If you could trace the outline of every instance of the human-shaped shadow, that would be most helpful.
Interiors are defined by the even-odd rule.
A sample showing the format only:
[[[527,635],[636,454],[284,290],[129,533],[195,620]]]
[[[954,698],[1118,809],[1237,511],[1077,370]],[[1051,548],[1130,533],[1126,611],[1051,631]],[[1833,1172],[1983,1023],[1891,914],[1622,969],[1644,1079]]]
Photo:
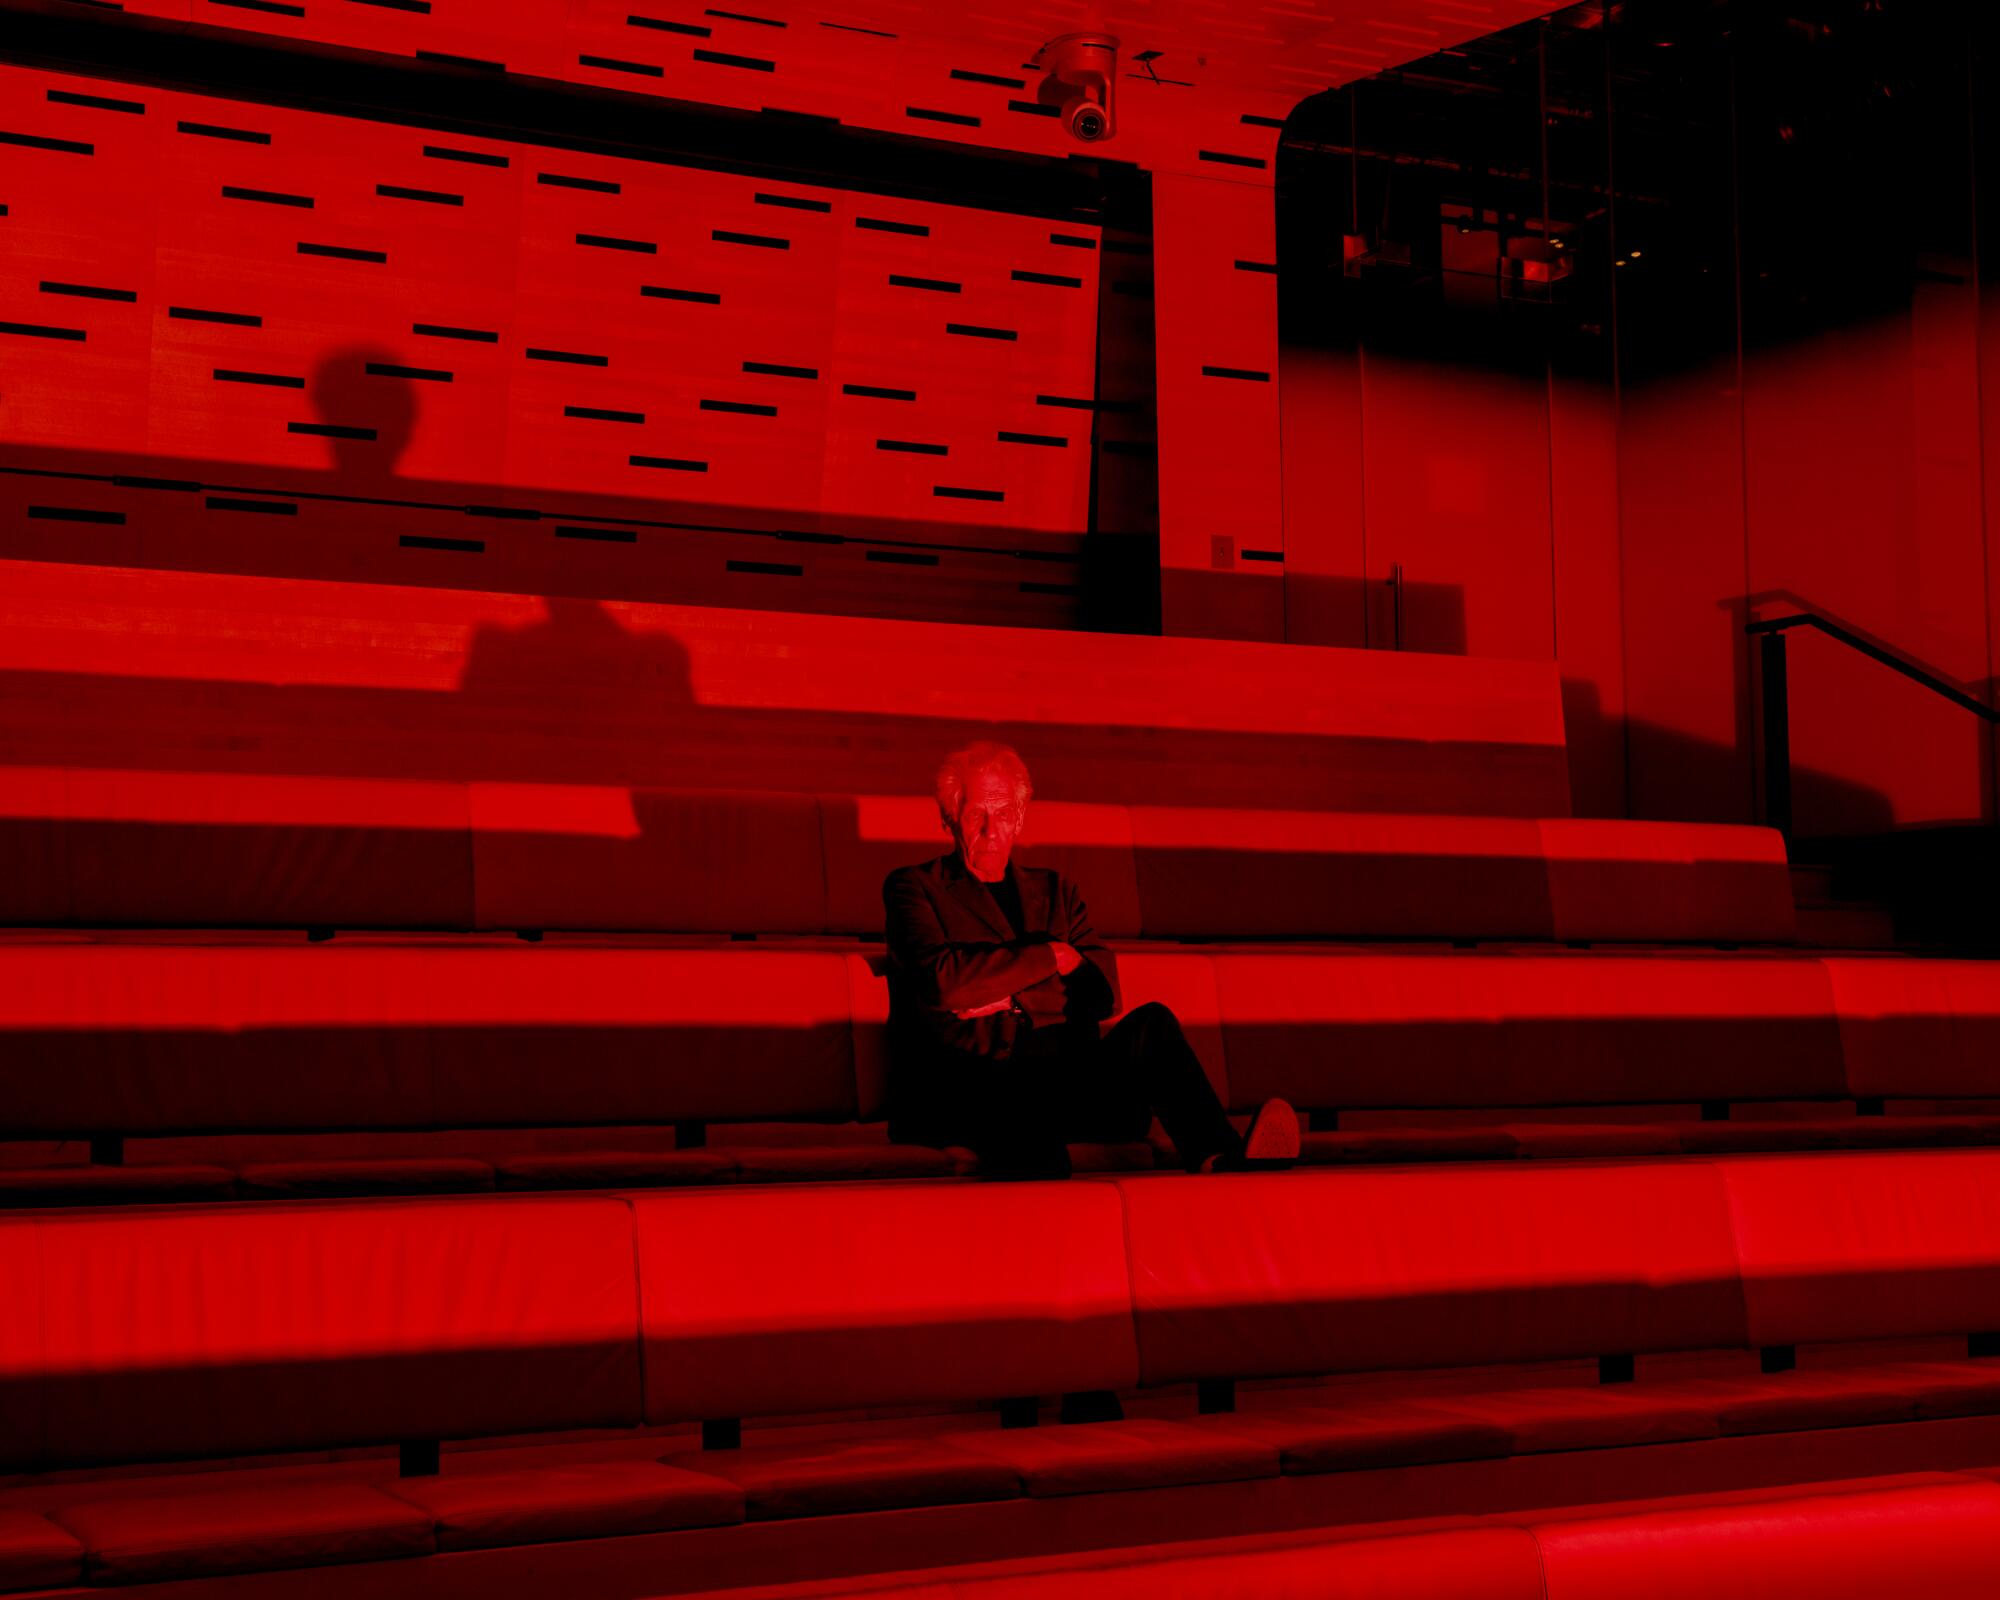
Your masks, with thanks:
[[[581,722],[624,739],[666,739],[691,700],[687,653],[678,641],[663,633],[642,633],[625,628],[605,603],[589,598],[541,596],[542,620],[523,627],[481,626],[473,636],[458,685],[459,715],[489,735],[510,731],[526,746],[543,736],[568,746]],[[541,781],[575,781],[575,775],[556,769],[543,772]]]
[[[336,348],[317,361],[307,389],[320,427],[347,431],[327,433],[333,494],[382,496],[396,477],[398,464],[413,440],[421,411],[416,382],[398,373],[410,363],[382,346],[358,344]]]
[[[687,657],[678,642],[662,634],[643,635],[624,628],[596,598],[541,596],[542,618],[525,626],[480,626],[472,638],[452,702],[441,714],[442,755],[461,741],[470,749],[503,741],[516,752],[515,773],[552,782],[576,781],[555,752],[573,741],[579,719],[627,738],[664,738],[689,697]],[[315,365],[308,391],[330,451],[329,494],[395,500],[399,465],[414,439],[422,411],[418,380],[405,377],[410,358],[379,345],[355,344],[333,349]],[[533,753],[538,742],[546,746],[540,760]]]

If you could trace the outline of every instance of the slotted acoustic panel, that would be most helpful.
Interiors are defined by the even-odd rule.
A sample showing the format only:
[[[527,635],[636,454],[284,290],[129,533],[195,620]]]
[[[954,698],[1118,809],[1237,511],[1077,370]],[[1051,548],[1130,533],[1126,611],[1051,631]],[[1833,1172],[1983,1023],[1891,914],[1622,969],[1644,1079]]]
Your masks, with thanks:
[[[330,47],[419,60],[447,73],[521,75],[756,111],[770,109],[982,147],[1062,155],[1074,150],[1037,54],[1048,41],[1073,30],[1106,33],[1119,39],[1117,132],[1101,153],[1150,168],[1267,184],[1275,134],[1294,105],[1315,92],[1392,68],[1557,9],[1542,0],[1137,0],[1046,0],[1033,6],[958,8],[923,0],[877,0],[851,5],[764,0],[722,8],[679,0],[0,0],[0,8],[146,20],[215,34],[239,33],[302,48]]]
[[[1074,613],[1079,535],[1089,520],[1099,235],[1092,226],[514,143],[0,66],[0,467],[0,546],[12,557],[1052,624]]]

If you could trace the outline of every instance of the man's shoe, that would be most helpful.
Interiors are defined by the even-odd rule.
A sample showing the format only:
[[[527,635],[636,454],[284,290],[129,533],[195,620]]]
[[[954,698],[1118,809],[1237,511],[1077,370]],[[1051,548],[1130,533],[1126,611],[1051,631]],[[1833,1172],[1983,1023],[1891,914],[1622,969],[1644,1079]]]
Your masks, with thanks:
[[[1253,1117],[1246,1131],[1244,1155],[1246,1160],[1274,1160],[1295,1162],[1300,1154],[1301,1138],[1298,1117],[1292,1106],[1285,1099],[1275,1097],[1266,1100]]]
[[[1202,1164],[1202,1171],[1232,1171],[1283,1170],[1297,1163],[1300,1149],[1300,1132],[1297,1114],[1287,1101],[1276,1097],[1266,1100],[1252,1118],[1244,1136],[1244,1148],[1240,1155],[1220,1155],[1211,1157]]]

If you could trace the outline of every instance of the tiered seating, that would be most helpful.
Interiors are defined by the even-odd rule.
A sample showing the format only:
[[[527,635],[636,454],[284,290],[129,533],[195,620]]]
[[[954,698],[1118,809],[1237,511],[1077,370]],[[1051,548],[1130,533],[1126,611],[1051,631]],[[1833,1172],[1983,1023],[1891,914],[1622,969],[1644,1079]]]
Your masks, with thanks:
[[[568,930],[791,940],[879,938],[882,875],[946,847],[926,792],[937,755],[965,737],[999,733],[1029,752],[1041,791],[1024,854],[1080,880],[1100,930],[1122,940],[1228,941],[1231,963],[1127,961],[1128,998],[1174,1002],[1225,1079],[1220,1028],[1231,1027],[1253,1083],[1264,1031],[1321,1059],[1370,1060],[1383,1013],[1330,1014],[1301,1039],[1253,946],[1339,938],[1764,942],[1790,937],[1791,905],[1782,845],[1766,830],[1569,819],[1558,690],[1552,665],[604,603],[202,574],[2,563],[0,591],[0,917],[24,929],[0,960],[32,1089],[11,1099],[0,1137],[93,1138],[326,1131],[870,1120],[880,1116],[880,979],[843,957],[734,966],[725,952],[561,940]],[[23,1200],[358,1189],[815,1175],[940,1175],[963,1167],[932,1151],[651,1151],[622,1162],[517,1148],[443,1148],[388,1164],[269,1149],[212,1159],[0,1174],[0,1196]],[[1401,1106],[1548,1104],[1526,1070],[1448,1082],[1391,1100]],[[103,929],[338,930],[339,953],[230,934],[209,945]],[[1588,1101],[1690,1098],[1671,1073],[1604,1092],[1601,1046],[1580,1045]],[[1740,1010],[1690,965],[1652,981],[1690,1019]],[[1404,1037],[1416,1060],[1444,1061],[1466,1031],[1449,1001]],[[549,934],[535,952],[468,939],[368,942],[366,929]],[[1322,1116],[1371,1105],[1336,1074],[1292,1085]],[[1307,969],[1315,1005],[1388,971],[1333,963]],[[1588,971],[1614,989],[1606,1047],[1648,979],[1633,966]],[[1488,1132],[1432,1147],[1445,1154],[1512,1153],[1514,1135]],[[1511,1050],[1530,1035],[1520,968],[1503,985],[1524,1022],[1496,1031]],[[1325,1135],[1341,1157],[1398,1148],[1348,1131]],[[1801,1095],[1838,1094],[1837,1073],[1802,1076]],[[1426,965],[1404,981],[1451,973],[1492,988],[1484,972]],[[1554,995],[1586,970],[1556,967],[1542,981]],[[1738,1097],[1722,1070],[1696,1099]]]
[[[0,1261],[26,1312],[0,1322],[0,1468],[33,1470],[186,1456],[398,1442],[414,1475],[283,1476],[256,1490],[41,1483],[4,1495],[14,1547],[68,1551],[65,1581],[129,1582],[269,1566],[430,1556],[430,1552],[920,1506],[953,1506],[968,1533],[1012,1500],[1230,1486],[1338,1472],[1594,1450],[1609,1472],[1664,1444],[1875,1424],[1911,1427],[2000,1414],[2000,1367],[1983,1355],[2000,1314],[2000,1229],[1991,1206],[2000,1153],[1954,1152],[1215,1178],[1117,1178],[1022,1186],[832,1187],[552,1199],[520,1197],[0,1217]],[[1162,1396],[1165,1414],[1070,1427],[1007,1429],[976,1416],[819,1435],[737,1433],[738,1420],[1108,1389]],[[1698,1375],[1526,1387],[1505,1372],[1409,1400],[1314,1405],[1329,1390],[1270,1390],[1234,1411],[1234,1380],[1595,1358],[1612,1380],[1674,1352],[1716,1352]],[[704,1439],[609,1437],[590,1455],[496,1473],[463,1451],[426,1476],[426,1445],[475,1434],[700,1423]],[[1856,1344],[1840,1366],[1790,1365],[1800,1344],[1929,1339],[1924,1359]]]
[[[1799,953],[1784,848],[1767,830],[1571,818],[1557,665],[1043,630],[1121,614],[1076,517],[1098,447],[1146,455],[1144,409],[1092,389],[1088,328],[1042,289],[1097,291],[1095,225],[1089,277],[1016,271],[1018,308],[1066,319],[1061,360],[1010,373],[1020,401],[1094,419],[1031,485],[916,484],[974,517],[887,527],[911,458],[948,452],[785,402],[789,428],[715,431],[715,466],[489,424],[560,412],[577,440],[676,426],[572,330],[513,370],[515,310],[414,329],[466,347],[455,371],[320,349],[346,309],[395,329],[451,285],[407,248],[373,310],[315,260],[387,267],[389,251],[284,239],[307,263],[170,319],[273,334],[249,372],[216,334],[140,331],[193,255],[57,171],[168,172],[186,136],[273,157],[263,180],[153,208],[181,236],[250,239],[275,203],[342,231],[470,196],[370,181],[304,193],[330,117],[149,89],[143,102],[14,73],[41,113],[105,123],[97,144],[35,132],[34,234],[75,314],[9,328],[56,345],[0,491],[0,1592],[173,1582],[189,1595],[667,1594],[831,1573],[852,1593],[903,1567],[891,1591],[1610,1596],[1781,1591],[1987,1593],[2000,1558],[2000,1161],[2000,1132],[2000,968]],[[1234,1114],[1282,1094],[1310,1116],[1301,1171],[1199,1178],[1159,1172],[1152,1144],[1094,1151],[1075,1183],[976,1186],[970,1153],[887,1144],[880,880],[945,845],[926,792],[939,753],[974,736],[1020,744],[1041,789],[1026,855],[1076,876],[1121,959],[1125,1004],[1172,1004]],[[390,178],[417,160],[506,174],[493,277],[526,306],[573,287],[572,244],[608,273],[667,242],[575,228],[582,218],[770,205],[847,229],[852,188],[823,201],[596,152],[598,178],[531,170],[528,143],[428,148],[415,127],[374,120],[347,165]],[[710,35],[707,25],[554,6],[521,55],[418,55],[563,77],[587,31]],[[726,373],[888,401],[817,329],[810,350],[723,350]],[[225,413],[150,403],[191,381],[312,402],[233,467]],[[430,5],[380,0],[328,25],[373,49]],[[729,26],[783,33],[785,19],[713,11],[724,30],[693,58],[749,84]],[[673,505],[615,478],[635,467],[717,486]],[[200,30],[207,0],[130,0],[131,10]],[[981,288],[889,274],[879,309],[900,326],[900,290]],[[439,396],[421,436],[396,395],[413,378]],[[404,381],[328,411],[342,375]],[[584,53],[589,72],[659,78],[657,65]],[[776,419],[774,403],[705,399],[701,411]],[[646,285],[649,300],[720,304],[718,292]],[[725,609],[781,590],[802,614]],[[791,249],[792,230],[707,241]],[[927,240],[927,224],[851,220]]]
[[[1,1467],[33,1474],[172,1459],[397,1445],[404,1465],[133,1494],[33,1477],[0,1494],[0,1573],[43,1585],[418,1557],[552,1540],[710,1540],[708,1562],[758,1551],[762,1525],[907,1506],[1018,1545],[1003,1508],[1089,1492],[1136,1507],[1165,1486],[1252,1524],[1317,1476],[1523,1461],[1882,1423],[2000,1456],[1983,1192],[2000,1154],[1701,1160],[1722,1150],[2000,1140],[1987,1038],[2000,990],[1982,967],[1794,953],[1784,853],[1765,831],[1569,819],[1553,670],[1423,658],[612,605],[556,616],[519,597],[24,566],[0,596],[1,870],[0,1139],[91,1141],[96,1165],[0,1168],[0,1202],[260,1196],[267,1204],[0,1214],[0,1255],[35,1307],[0,1348]],[[1026,749],[1040,786],[1027,853],[1076,875],[1118,950],[1126,1004],[1172,1004],[1233,1112],[1280,1093],[1312,1113],[1308,1161],[1434,1164],[1237,1180],[1133,1174],[1052,1186],[969,1187],[965,1154],[851,1139],[775,1146],[734,1128],[876,1126],[882,1114],[881,876],[945,847],[924,791],[943,748],[994,733]],[[995,1428],[986,1406],[1111,1390],[1134,1415],[1065,1429]],[[623,1193],[299,1202],[314,1192],[562,1188]],[[1435,1165],[1442,1158],[1579,1155],[1682,1156],[1672,1163]],[[495,1129],[478,1148],[370,1153],[367,1141]],[[1462,1374],[1419,1399],[1356,1387],[1414,1367]],[[1900,1345],[1788,1369],[1800,1344],[1894,1340]],[[981,672],[943,671],[912,718],[911,671],[976,658]],[[539,1148],[562,1126],[614,1130],[591,1149]],[[580,1431],[570,1443],[499,1449],[495,1436]],[[746,1186],[827,1176],[918,1180],[885,1185]],[[1092,1529],[1096,1544],[1137,1536],[1137,1509]],[[1732,1106],[1825,1112],[1729,1120]],[[1099,1164],[1151,1167],[1145,1146]]]
[[[1553,664],[915,622],[9,561],[0,562],[0,721],[10,766],[584,786],[585,806],[556,818],[593,818],[591,787],[779,790],[790,793],[925,795],[938,757],[956,740],[991,735],[1022,746],[1045,798],[1110,804],[1242,806],[1547,817],[1568,814],[1559,688]],[[413,793],[391,831],[439,827],[442,798]],[[326,821],[344,791],[329,783],[316,816]],[[145,808],[143,783],[122,804]],[[164,821],[186,820],[171,796]]]
[[[858,1589],[850,1584],[733,1592],[744,1600],[804,1600],[823,1595],[986,1599],[1075,1595],[1131,1600],[1252,1594],[1271,1600],[1314,1600],[1327,1595],[1366,1595],[1384,1600],[1587,1600],[1711,1593],[1758,1595],[1805,1589],[1818,1596],[1872,1597],[1890,1593],[1972,1597],[1989,1593],[2000,1556],[2000,1492],[1990,1471],[1838,1481],[1807,1486],[1809,1491],[1673,1497],[1599,1514],[1553,1512],[1537,1518],[1496,1518],[1449,1530],[1324,1540],[1242,1541],[1189,1555],[1127,1552],[1077,1565],[1040,1560],[966,1574],[950,1569],[898,1574],[889,1587]]]
[[[24,942],[0,944],[0,1138],[103,1139],[294,1131],[719,1124],[708,1147],[626,1155],[515,1153],[397,1170],[407,1185],[462,1188],[577,1182],[714,1182],[746,1177],[941,1176],[965,1169],[951,1155],[916,1147],[730,1148],[726,1125],[788,1121],[853,1124],[883,1117],[885,989],[872,957],[854,951],[573,942],[355,940],[328,943]],[[1251,953],[1133,950],[1119,959],[1128,1006],[1159,999],[1176,1009],[1227,1104],[1242,1115],[1275,1093],[1315,1113],[1306,1154],[1317,1161],[1632,1153],[2000,1141],[2000,1074],[1990,1042],[2000,1009],[2000,969],[1979,962],[1929,964],[1927,986],[1895,975],[1913,964],[1889,958],[1548,953]],[[341,1176],[325,1162],[263,1154],[235,1176],[250,1193],[308,1192]],[[155,1188],[136,1191],[146,1167],[91,1178],[106,1194],[230,1193],[231,1172],[202,1165],[154,1172]],[[1458,1128],[1340,1127],[1344,1113],[1484,1107],[1511,1117]],[[1681,1117],[1621,1125],[1535,1122],[1535,1108],[1681,1106]],[[83,1197],[45,1171],[0,1169],[0,1196]],[[1717,1106],[1825,1101],[1813,1119],[1717,1121]],[[1962,1115],[1853,1116],[1851,1103],[1967,1100]]]
[[[883,986],[864,957],[833,952],[496,945],[436,949],[360,942],[330,946],[0,945],[0,988],[10,1012],[9,1095],[0,1126],[8,1138],[156,1138],[175,1134],[639,1124],[702,1130],[702,1124],[870,1121],[881,1116]],[[1127,1004],[1163,999],[1180,1013],[1230,1107],[1243,1115],[1274,1092],[1314,1111],[1307,1156],[1322,1161],[1651,1153],[1989,1142],[2000,1136],[1986,1031],[2000,998],[2000,974],[1975,963],[1956,969],[1957,1016],[1920,996],[1856,1011],[1837,1002],[1829,977],[1869,966],[1862,960],[1680,958],[1692,977],[1655,958],[1572,954],[1251,956],[1126,954]],[[837,1146],[552,1154],[521,1146],[483,1159],[405,1160],[387,1169],[254,1152],[236,1176],[248,1193],[313,1192],[329,1183],[444,1188],[849,1175],[932,1176],[965,1169],[942,1152],[844,1141]],[[231,1173],[210,1166],[0,1171],[0,1192],[19,1200],[231,1192]],[[1385,1126],[1383,1112],[1490,1107],[1472,1126]],[[1683,1109],[1634,1122],[1535,1119],[1576,1106]],[[1771,1120],[1756,1113],[1759,1102],[1827,1102],[1820,1115]],[[1735,1105],[1748,1120],[1714,1120]]]
[[[15,925],[573,929],[881,936],[881,881],[889,869],[946,849],[932,802],[917,796],[360,780],[15,767],[0,772],[0,917]],[[1451,938],[1464,940],[1773,942],[1793,937],[1793,904],[1781,839],[1769,830],[1736,826],[1112,805],[1039,801],[1022,859],[1064,870],[1084,885],[1098,931],[1113,937],[1191,939]]]
[[[1762,829],[1570,820],[1553,665],[748,613],[419,590],[0,562],[0,721],[11,760],[0,776],[0,920],[21,925],[655,929],[879,935],[882,874],[943,847],[927,792],[933,762],[953,741],[988,732],[1014,738],[1031,756],[1040,790],[1030,848],[1085,883],[1104,932],[1159,938],[1405,937],[1766,941],[1792,936],[1791,898],[1780,841]]]

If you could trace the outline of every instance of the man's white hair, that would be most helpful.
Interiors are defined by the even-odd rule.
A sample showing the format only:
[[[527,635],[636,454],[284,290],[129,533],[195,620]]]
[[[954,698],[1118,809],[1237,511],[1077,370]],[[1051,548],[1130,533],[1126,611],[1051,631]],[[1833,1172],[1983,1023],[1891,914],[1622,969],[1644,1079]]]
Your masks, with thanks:
[[[976,775],[996,769],[1008,780],[1017,804],[1025,808],[1032,795],[1032,784],[1026,764],[1012,747],[993,741],[982,740],[946,755],[936,774],[935,794],[941,816],[948,825],[954,821],[962,804],[967,786]]]

